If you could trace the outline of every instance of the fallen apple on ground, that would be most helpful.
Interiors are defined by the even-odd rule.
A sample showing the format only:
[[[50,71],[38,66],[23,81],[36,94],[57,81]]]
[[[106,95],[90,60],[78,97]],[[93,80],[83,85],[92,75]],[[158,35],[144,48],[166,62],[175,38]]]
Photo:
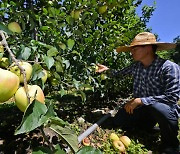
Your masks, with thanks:
[[[90,142],[89,138],[85,137],[87,138],[82,139],[84,140],[82,141],[83,145],[88,146],[90,146]]]
[[[119,140],[119,138],[117,134],[115,133],[111,133],[109,137],[112,141]]]
[[[14,95],[17,90],[19,86],[19,79],[17,75],[7,70],[1,69],[0,67],[0,102],[4,102],[8,100]]]
[[[115,140],[114,142],[113,140],[113,146],[114,148],[119,150],[120,152],[124,153],[125,151],[125,147],[123,143],[119,140]]]
[[[26,81],[28,82],[30,80],[32,73],[32,71],[33,69],[31,64],[27,62],[17,62],[21,65],[20,66],[24,68],[26,75]],[[19,76],[20,80],[20,83],[23,83],[24,82],[24,78],[22,73],[20,71],[19,67],[13,63],[10,67],[10,71],[14,73],[18,76]]]
[[[118,139],[126,146],[124,147],[128,147],[130,145],[131,141],[129,138],[130,137],[125,136],[122,136]]]
[[[15,102],[18,108],[23,112],[25,111],[29,103],[28,104],[28,99],[26,94],[25,89],[24,87],[21,87],[16,91],[15,96]],[[37,85],[28,85],[28,93],[30,97],[30,102],[31,104],[34,99],[35,99],[42,103],[43,104],[45,104],[44,100],[45,102],[45,99],[44,94],[41,88]]]

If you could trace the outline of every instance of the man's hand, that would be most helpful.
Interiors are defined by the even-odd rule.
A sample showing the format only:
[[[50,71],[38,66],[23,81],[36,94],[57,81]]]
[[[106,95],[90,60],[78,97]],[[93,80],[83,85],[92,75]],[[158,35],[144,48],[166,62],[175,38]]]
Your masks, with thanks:
[[[133,98],[133,99],[126,103],[124,107],[127,113],[128,111],[129,114],[133,114],[133,110],[137,107],[141,105],[143,105],[143,104],[140,98]]]
[[[109,69],[109,68],[104,65],[100,64],[97,64],[98,68],[96,71],[96,73],[100,73]]]

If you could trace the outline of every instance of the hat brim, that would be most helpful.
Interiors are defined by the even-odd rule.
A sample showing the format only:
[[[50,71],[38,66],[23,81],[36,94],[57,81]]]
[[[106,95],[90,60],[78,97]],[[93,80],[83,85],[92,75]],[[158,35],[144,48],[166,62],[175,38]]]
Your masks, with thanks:
[[[132,47],[142,45],[157,45],[157,51],[166,50],[168,50],[176,48],[176,44],[174,43],[167,43],[161,42],[157,42],[155,43],[145,43],[141,44],[143,43],[139,44],[126,46],[120,46],[117,48],[116,49],[117,52],[126,52],[130,51]]]

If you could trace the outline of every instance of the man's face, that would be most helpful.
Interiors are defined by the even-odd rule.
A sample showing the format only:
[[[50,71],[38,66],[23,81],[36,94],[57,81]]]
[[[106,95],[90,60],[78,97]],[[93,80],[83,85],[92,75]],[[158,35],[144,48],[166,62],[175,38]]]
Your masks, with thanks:
[[[141,61],[147,56],[146,47],[147,46],[141,46],[143,45],[139,46],[135,46],[131,48],[131,52],[132,56],[135,61]]]

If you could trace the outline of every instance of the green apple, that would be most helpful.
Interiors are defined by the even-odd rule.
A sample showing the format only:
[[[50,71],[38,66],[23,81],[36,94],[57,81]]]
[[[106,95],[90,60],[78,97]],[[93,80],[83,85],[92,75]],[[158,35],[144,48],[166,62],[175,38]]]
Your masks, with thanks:
[[[101,80],[105,80],[107,77],[107,75],[105,74],[101,74],[100,78],[101,76]]]
[[[0,61],[0,67],[5,68],[6,68],[10,65],[9,60],[7,57],[2,57]]]
[[[15,74],[7,70],[1,69],[0,67],[0,102],[4,102],[8,100],[14,95],[17,90],[19,86],[19,77]]]
[[[0,45],[0,52],[3,53],[4,53],[4,49],[3,45]]]
[[[23,112],[25,111],[29,103],[28,104],[28,99],[26,94],[25,89],[24,87],[21,87],[16,91],[15,96],[15,102],[18,108]],[[36,99],[37,100],[43,104],[45,104],[45,99],[44,94],[41,88],[37,85],[28,85],[28,93],[30,97],[30,103],[32,103],[32,101]]]
[[[13,32],[20,33],[22,32],[22,30],[20,26],[17,22],[12,22],[8,24],[8,29]]]
[[[123,143],[119,140],[115,140],[114,142],[113,140],[113,146],[114,148],[119,150],[121,153],[125,153],[126,149],[125,151],[125,147]]]
[[[125,136],[122,136],[118,139],[126,146],[124,147],[128,147],[130,145],[131,141],[129,138],[130,137]]]
[[[108,6],[106,5],[102,5],[104,6],[100,6],[98,10],[100,14],[104,14],[107,10]]]
[[[47,81],[48,73],[44,68],[43,71],[42,71],[44,75],[44,76],[41,77],[42,82],[45,83]]]
[[[111,133],[109,137],[112,141],[119,140],[119,138],[117,134],[115,133]]]
[[[79,19],[81,11],[82,10],[75,10],[74,15],[74,19],[77,19],[75,20]]]
[[[30,80],[32,73],[32,69],[33,71],[32,65],[30,63],[23,61],[25,62],[18,62],[20,66],[24,68],[26,75],[26,80],[27,82]],[[22,73],[20,71],[19,67],[13,63],[10,67],[10,71],[14,73],[19,76],[20,80],[20,83],[23,83],[24,81],[24,77]]]

